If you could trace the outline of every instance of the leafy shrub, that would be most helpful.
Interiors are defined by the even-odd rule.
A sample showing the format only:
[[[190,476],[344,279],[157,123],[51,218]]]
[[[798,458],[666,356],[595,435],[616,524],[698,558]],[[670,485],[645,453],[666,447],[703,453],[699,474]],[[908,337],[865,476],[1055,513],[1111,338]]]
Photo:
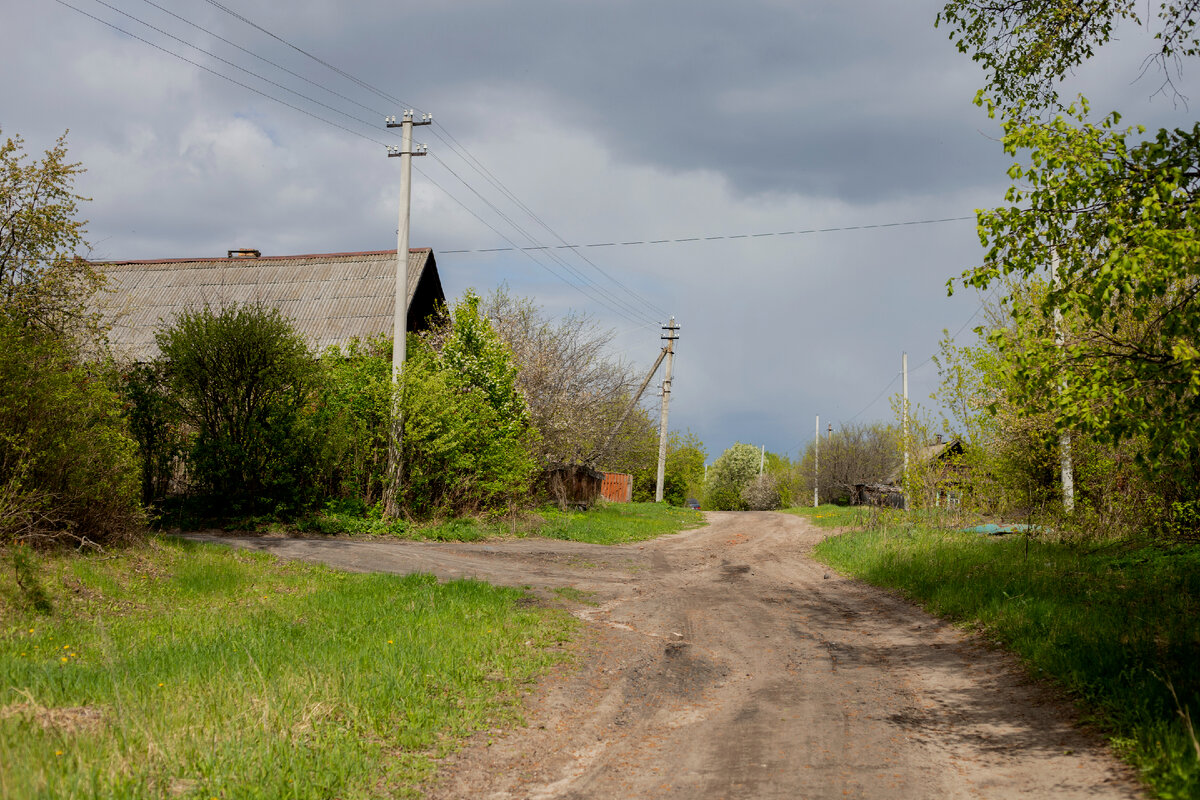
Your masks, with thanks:
[[[196,431],[187,456],[190,477],[201,498],[214,507],[237,514],[263,510],[287,513],[310,505],[315,499],[319,463],[316,431],[305,412],[316,389],[320,369],[301,338],[277,310],[260,305],[232,305],[222,309],[185,312],[155,337],[161,353],[161,368],[172,399],[182,418]]]
[[[511,354],[479,311],[479,298],[470,291],[452,311],[452,320],[444,327],[411,342],[403,374],[403,502],[409,513],[419,517],[504,510],[527,497],[536,465],[531,454],[536,437],[523,396],[516,386],[517,369]]]
[[[121,418],[121,403],[94,368],[77,363],[65,338],[44,329],[21,326],[0,315],[0,543],[36,538],[105,542],[129,535],[143,522],[138,500],[136,448]]]
[[[378,503],[382,495],[387,468],[387,449],[392,402],[391,341],[383,336],[366,341],[351,340],[346,346],[329,348],[321,357],[322,375],[312,422],[320,432],[321,462],[327,466],[322,476],[322,492],[328,497],[360,506],[363,510]]]

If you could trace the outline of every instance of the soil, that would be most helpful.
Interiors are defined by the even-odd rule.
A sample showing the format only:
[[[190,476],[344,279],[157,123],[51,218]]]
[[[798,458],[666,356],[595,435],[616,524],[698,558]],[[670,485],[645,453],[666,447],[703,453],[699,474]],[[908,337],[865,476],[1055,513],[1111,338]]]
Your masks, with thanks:
[[[1051,689],[1031,679],[1012,657],[882,591],[840,576],[811,558],[811,548],[827,534],[800,517],[769,512],[707,513],[708,527],[638,544],[609,546],[531,539],[469,544],[190,535],[357,571],[428,572],[443,578],[476,578],[503,585],[532,587],[587,621],[575,665],[547,677],[527,699],[527,727],[481,733],[443,763],[425,793],[428,798],[519,798],[533,800],[600,798],[1011,798],[1132,798],[1144,796],[1134,777]]]

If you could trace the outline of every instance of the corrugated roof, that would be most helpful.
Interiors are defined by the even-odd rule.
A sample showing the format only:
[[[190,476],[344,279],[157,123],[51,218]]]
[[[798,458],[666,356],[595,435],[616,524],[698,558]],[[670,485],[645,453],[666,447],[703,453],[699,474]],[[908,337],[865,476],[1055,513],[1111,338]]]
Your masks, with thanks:
[[[99,312],[110,327],[109,340],[116,353],[136,360],[150,360],[158,354],[153,334],[183,311],[259,302],[277,309],[290,319],[317,353],[328,346],[393,331],[396,250],[352,253],[142,261],[96,262],[108,279],[108,289],[91,298],[90,309]],[[408,260],[407,293],[410,306],[428,266],[439,297],[442,292],[430,248],[410,249]]]

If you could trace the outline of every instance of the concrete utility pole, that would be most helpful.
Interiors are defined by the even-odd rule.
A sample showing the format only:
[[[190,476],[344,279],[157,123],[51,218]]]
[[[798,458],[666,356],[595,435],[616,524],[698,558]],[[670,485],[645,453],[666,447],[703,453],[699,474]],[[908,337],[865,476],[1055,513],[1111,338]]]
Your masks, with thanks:
[[[903,509],[908,511],[909,503],[908,495],[909,485],[909,449],[908,396],[908,365],[907,352],[902,352],[902,385],[903,389],[902,412],[902,436],[903,458]]]
[[[763,474],[765,462],[765,444],[761,446],[759,475],[761,476]]]
[[[637,404],[658,367],[663,361],[668,352],[668,347],[663,347],[657,359],[627,406],[621,417],[606,438],[603,444],[589,457],[588,461],[593,462],[607,454],[610,446]]]
[[[819,459],[820,439],[819,434],[820,430],[819,421],[819,413],[815,418],[815,442],[814,465],[814,497],[813,506],[818,508],[819,502]]]
[[[406,356],[406,345],[408,302],[408,263],[411,191],[411,159],[413,155],[422,156],[426,154],[424,144],[414,151],[412,140],[413,125],[431,125],[433,114],[424,114],[421,120],[414,122],[412,110],[405,110],[399,123],[393,115],[385,120],[387,128],[401,127],[402,131],[401,147],[387,146],[387,156],[401,158],[401,179],[397,236],[396,279],[394,308],[392,373],[393,385],[398,384]],[[389,438],[388,474],[384,489],[385,516],[396,518],[400,512],[398,499],[402,473],[401,449],[403,430],[403,421],[397,392]]]
[[[1060,448],[1060,464],[1063,506],[1066,513],[1073,514],[1074,502],[1073,471],[1071,436],[1070,431],[1065,431],[1060,434],[1059,440]],[[1060,351],[1064,348],[1064,339],[1061,310],[1056,306],[1053,313],[1056,345]],[[1059,260],[1057,249],[1053,247],[1051,257],[1051,269],[1053,285],[1058,286],[1059,282],[1058,274]],[[1060,383],[1060,394],[1065,392],[1066,386],[1065,376]]]
[[[668,326],[662,326],[667,335],[659,337],[667,342],[666,350],[664,380],[662,386],[662,399],[659,448],[655,502],[662,502],[664,495],[665,466],[667,446],[669,402],[671,390],[674,342],[678,337],[676,333],[679,329],[675,324],[675,319],[672,315]]]

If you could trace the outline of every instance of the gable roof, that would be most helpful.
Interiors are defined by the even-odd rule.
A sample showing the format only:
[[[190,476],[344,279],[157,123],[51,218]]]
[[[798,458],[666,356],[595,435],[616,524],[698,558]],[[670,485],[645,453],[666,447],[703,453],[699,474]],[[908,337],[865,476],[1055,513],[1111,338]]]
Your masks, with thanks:
[[[396,250],[288,256],[242,256],[208,259],[96,262],[96,266],[108,277],[108,288],[92,297],[89,306],[110,327],[109,342],[118,355],[145,361],[157,356],[154,333],[182,312],[234,304],[263,303],[289,318],[315,351],[356,338],[392,333],[395,295]],[[411,249],[408,255],[408,330],[419,329],[445,299],[431,248]]]

